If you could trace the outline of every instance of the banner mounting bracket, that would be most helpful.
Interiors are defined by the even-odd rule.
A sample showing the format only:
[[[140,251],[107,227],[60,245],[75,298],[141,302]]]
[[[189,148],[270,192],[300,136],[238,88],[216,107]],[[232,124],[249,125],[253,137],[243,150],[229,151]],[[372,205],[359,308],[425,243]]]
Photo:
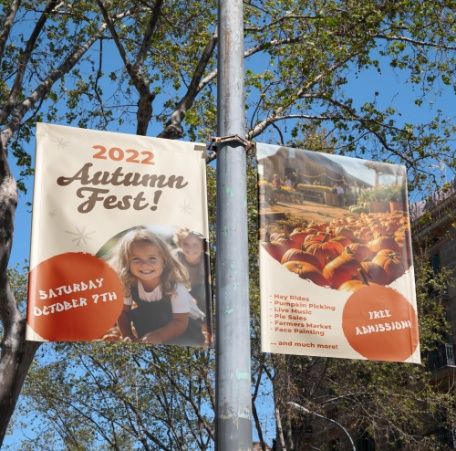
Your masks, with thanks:
[[[224,146],[235,147],[241,146],[245,148],[246,152],[254,148],[254,143],[236,134],[234,135],[230,135],[221,137],[215,136],[216,137],[211,137],[207,145],[208,151],[212,151],[217,152],[219,148]]]

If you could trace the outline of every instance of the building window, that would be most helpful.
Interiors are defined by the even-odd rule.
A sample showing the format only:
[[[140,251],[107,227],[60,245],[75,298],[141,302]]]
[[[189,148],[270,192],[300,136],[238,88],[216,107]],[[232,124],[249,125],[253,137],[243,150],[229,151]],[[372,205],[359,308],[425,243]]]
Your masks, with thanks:
[[[436,273],[440,272],[441,268],[441,263],[440,254],[436,253],[438,254],[433,254],[431,257],[431,266],[434,272],[435,273]]]
[[[455,359],[454,352],[454,348],[452,344],[447,344],[446,342],[445,347],[446,357],[447,365],[451,366],[455,366]]]

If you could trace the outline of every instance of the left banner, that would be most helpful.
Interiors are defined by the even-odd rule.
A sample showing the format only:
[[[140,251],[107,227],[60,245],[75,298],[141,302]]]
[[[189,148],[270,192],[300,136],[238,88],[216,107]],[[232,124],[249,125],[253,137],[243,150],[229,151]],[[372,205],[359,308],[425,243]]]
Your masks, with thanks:
[[[209,275],[205,148],[199,144],[38,123],[37,128],[37,145],[27,317],[27,339],[34,341],[129,341],[204,346],[211,343],[211,303]]]

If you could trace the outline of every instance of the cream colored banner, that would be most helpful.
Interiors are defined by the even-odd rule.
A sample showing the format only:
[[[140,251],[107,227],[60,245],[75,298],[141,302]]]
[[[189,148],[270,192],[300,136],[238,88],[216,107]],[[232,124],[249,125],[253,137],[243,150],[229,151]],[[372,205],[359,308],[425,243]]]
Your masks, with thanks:
[[[420,362],[415,286],[412,259],[405,170],[403,166],[380,163],[265,144],[257,144],[260,203],[260,269],[262,350],[268,352],[372,360]]]
[[[39,123],[37,127],[36,167],[33,215],[27,339],[36,340],[68,341],[101,339],[108,340],[139,340],[149,343],[206,344],[210,343],[209,308],[207,245],[208,231],[204,147],[197,144],[116,133],[89,130]],[[149,323],[137,319],[151,315],[163,318]]]

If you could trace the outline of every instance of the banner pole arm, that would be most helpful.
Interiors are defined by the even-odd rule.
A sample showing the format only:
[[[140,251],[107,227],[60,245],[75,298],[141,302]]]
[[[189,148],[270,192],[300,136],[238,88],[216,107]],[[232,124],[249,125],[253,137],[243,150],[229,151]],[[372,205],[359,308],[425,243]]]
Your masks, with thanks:
[[[226,143],[222,140],[218,145],[217,158],[217,219],[216,260],[216,318],[217,322],[216,335],[216,450],[221,451],[250,450],[252,445],[251,403],[250,334],[249,326],[248,255],[246,157],[245,143],[241,141]],[[225,137],[235,135],[245,137],[243,18],[243,9],[242,0],[218,0],[218,62],[217,107],[218,136]]]

